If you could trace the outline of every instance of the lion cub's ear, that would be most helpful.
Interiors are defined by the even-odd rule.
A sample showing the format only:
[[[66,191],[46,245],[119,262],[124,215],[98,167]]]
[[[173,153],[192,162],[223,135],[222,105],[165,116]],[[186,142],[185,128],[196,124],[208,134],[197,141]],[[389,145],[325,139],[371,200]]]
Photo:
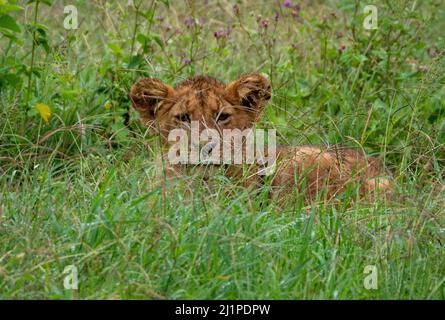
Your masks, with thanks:
[[[151,78],[144,78],[133,85],[130,92],[129,96],[135,109],[139,112],[143,121],[147,124],[155,120],[155,116],[163,101],[164,101],[170,98],[174,95],[174,89],[168,85],[157,79]]]
[[[259,74],[247,74],[227,85],[226,90],[226,94],[229,101],[237,105],[243,106],[250,111],[254,112],[255,116],[258,116],[264,108],[271,96],[271,86],[269,80],[265,77]]]

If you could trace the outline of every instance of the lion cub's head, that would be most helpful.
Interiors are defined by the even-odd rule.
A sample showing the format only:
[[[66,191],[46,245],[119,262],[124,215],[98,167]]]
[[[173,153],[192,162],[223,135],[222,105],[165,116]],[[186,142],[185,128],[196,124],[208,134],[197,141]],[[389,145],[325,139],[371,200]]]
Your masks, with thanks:
[[[177,128],[183,128],[188,129],[193,121],[199,122],[200,131],[208,128],[220,131],[224,129],[239,129],[243,130],[252,127],[253,123],[257,121],[271,95],[271,88],[268,79],[258,74],[247,74],[227,85],[213,78],[204,76],[198,76],[182,82],[174,88],[157,79],[151,78],[145,78],[135,83],[131,88],[130,97],[134,107],[140,114],[143,122],[150,128],[152,133],[160,132],[163,138],[167,138],[170,131]]]

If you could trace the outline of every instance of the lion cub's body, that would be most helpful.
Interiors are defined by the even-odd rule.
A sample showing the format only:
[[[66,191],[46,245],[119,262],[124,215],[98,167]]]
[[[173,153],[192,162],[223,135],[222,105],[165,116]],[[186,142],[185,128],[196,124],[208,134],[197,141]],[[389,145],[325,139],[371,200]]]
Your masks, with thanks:
[[[361,196],[372,194],[376,191],[381,191],[389,187],[390,181],[388,180],[380,162],[377,158],[366,156],[363,152],[338,146],[327,147],[323,146],[303,145],[305,146],[288,146],[282,147],[278,157],[281,161],[273,180],[272,184],[275,188],[283,191],[292,189],[292,186],[296,185],[303,189],[307,198],[313,198],[322,191],[329,200],[338,194],[345,191],[349,187],[354,184],[357,186]]]
[[[138,110],[144,123],[150,128],[151,132],[160,134],[166,147],[169,147],[168,135],[170,131],[176,128],[190,129],[190,121],[198,121],[203,129],[210,128],[221,132],[225,129],[250,129],[259,118],[271,95],[269,80],[259,74],[249,74],[227,85],[213,78],[200,76],[184,81],[175,88],[169,86],[156,79],[145,78],[132,86],[130,97],[136,110]],[[277,152],[276,169],[271,178],[272,194],[286,195],[295,190],[303,192],[309,200],[321,192],[330,198],[345,190],[352,183],[357,183],[361,196],[374,192],[389,189],[390,180],[384,177],[386,174],[378,159],[366,156],[363,152],[336,146],[330,147],[322,146],[304,145],[302,146],[279,146]],[[246,180],[248,185],[259,185],[264,181],[264,177],[258,175],[256,170],[249,167]],[[227,176],[238,178],[242,175],[246,176],[245,166],[230,165],[226,167]],[[181,172],[180,166],[175,166],[173,172]]]

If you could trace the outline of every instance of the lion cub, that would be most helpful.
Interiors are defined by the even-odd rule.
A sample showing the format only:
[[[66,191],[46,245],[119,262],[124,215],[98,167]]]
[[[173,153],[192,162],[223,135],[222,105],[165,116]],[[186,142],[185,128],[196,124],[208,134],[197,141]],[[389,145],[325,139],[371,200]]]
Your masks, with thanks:
[[[259,119],[265,106],[271,97],[271,88],[269,80],[260,74],[247,74],[227,85],[213,78],[205,76],[197,76],[182,82],[174,88],[157,79],[149,78],[142,79],[133,85],[129,95],[134,107],[140,114],[142,120],[152,134],[160,134],[165,148],[169,150],[176,141],[172,141],[169,137],[174,130],[180,128],[191,134],[193,123],[198,125],[200,134],[205,130],[212,130],[221,133],[231,130],[244,130],[252,128]],[[325,146],[304,145],[302,146],[276,146],[274,160],[274,169],[270,179],[272,195],[284,195],[295,191],[302,192],[306,199],[314,199],[320,192],[324,192],[329,199],[344,191],[353,183],[357,185],[361,196],[390,188],[390,179],[384,177],[386,173],[377,158],[369,157],[359,151],[335,146],[331,147]],[[246,184],[258,186],[264,183],[265,177],[257,169],[265,165],[261,163],[248,166]],[[236,179],[246,175],[246,165],[225,163],[226,175]],[[182,162],[170,165],[174,172],[180,172]],[[245,153],[239,145],[235,148],[232,141],[231,150]],[[220,142],[210,144],[210,153],[217,147]],[[193,144],[186,144],[185,150],[190,151]],[[246,145],[244,135],[242,147]],[[267,150],[263,155],[268,156]]]

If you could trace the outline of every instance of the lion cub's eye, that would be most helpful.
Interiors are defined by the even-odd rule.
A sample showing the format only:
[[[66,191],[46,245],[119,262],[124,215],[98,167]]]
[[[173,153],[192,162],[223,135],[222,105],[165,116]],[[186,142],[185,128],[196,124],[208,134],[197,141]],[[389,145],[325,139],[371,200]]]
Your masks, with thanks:
[[[222,112],[221,112],[217,114],[216,119],[217,122],[222,122],[228,120],[230,116],[230,114]]]
[[[190,118],[189,114],[185,113],[184,114],[176,115],[176,119],[181,122],[190,122]]]

